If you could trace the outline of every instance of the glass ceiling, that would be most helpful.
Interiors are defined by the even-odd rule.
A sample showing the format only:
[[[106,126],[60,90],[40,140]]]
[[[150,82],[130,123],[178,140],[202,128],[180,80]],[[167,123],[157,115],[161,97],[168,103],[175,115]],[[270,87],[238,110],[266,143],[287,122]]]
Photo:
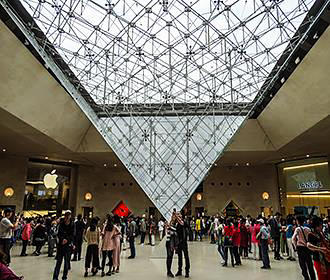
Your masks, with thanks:
[[[315,0],[229,0],[219,1],[197,0],[193,1],[177,0],[138,1],[134,0],[20,0],[38,25],[28,22],[23,28],[37,32],[39,27],[48,40],[36,36],[28,39],[40,50],[48,50],[47,43],[58,51],[46,57],[50,67],[77,103],[86,114],[147,195],[163,215],[169,220],[173,208],[182,209],[247,118],[259,99],[264,93],[263,88],[271,83],[278,71],[273,70],[284,51],[291,53],[304,34],[297,31]],[[102,119],[89,104],[68,85],[72,80],[55,63],[58,54],[65,61],[81,84],[99,107],[103,108],[105,114]],[[215,114],[214,107],[224,108]]]
[[[192,1],[180,0],[141,1],[133,0],[20,0],[49,40],[97,104],[102,105],[130,104],[145,105],[152,104],[158,106],[161,112],[163,104],[251,103],[269,77],[271,71],[287,46],[296,42],[293,37],[314,1],[310,0],[226,0],[222,1],[196,0]]]

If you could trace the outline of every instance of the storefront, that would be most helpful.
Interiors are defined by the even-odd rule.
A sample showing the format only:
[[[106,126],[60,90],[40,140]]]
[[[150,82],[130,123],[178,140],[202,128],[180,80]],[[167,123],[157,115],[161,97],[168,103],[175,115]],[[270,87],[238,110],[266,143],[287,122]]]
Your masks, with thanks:
[[[63,165],[55,163],[54,164],[45,162],[29,161],[27,172],[27,178],[25,186],[25,192],[23,210],[25,216],[30,216],[52,214],[61,214],[63,210],[70,209],[70,205],[69,201],[72,182],[72,167],[68,165]]]
[[[325,216],[330,215],[330,182],[328,158],[314,158],[305,160],[286,162],[278,165],[280,201],[283,214],[301,214],[308,215],[313,214]]]

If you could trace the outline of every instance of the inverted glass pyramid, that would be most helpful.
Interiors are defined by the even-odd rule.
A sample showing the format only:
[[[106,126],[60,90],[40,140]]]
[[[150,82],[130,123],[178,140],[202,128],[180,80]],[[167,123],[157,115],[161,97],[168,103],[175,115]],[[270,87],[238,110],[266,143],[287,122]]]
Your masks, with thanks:
[[[116,152],[148,196],[155,204],[164,217],[170,218],[172,208],[181,209],[189,199],[191,195],[201,182],[210,168],[244,120],[244,117],[236,116],[202,116],[187,116],[183,117],[115,117],[107,119],[110,132],[111,146],[116,148]]]
[[[245,119],[265,93],[264,89],[270,84],[278,73],[276,63],[284,51],[291,53],[304,34],[297,31],[315,0],[226,0],[222,1],[194,0],[152,0],[148,1],[126,0],[121,1],[101,0],[19,0],[32,17],[32,21],[23,22],[24,28],[33,34],[29,40],[46,53],[55,64],[48,63],[63,84],[76,85],[76,91],[88,95],[89,99],[81,100],[70,86],[65,86],[120,159],[163,215],[168,218],[173,207],[182,208]],[[59,60],[64,60],[67,68],[63,67]],[[7,1],[9,7],[13,2]]]

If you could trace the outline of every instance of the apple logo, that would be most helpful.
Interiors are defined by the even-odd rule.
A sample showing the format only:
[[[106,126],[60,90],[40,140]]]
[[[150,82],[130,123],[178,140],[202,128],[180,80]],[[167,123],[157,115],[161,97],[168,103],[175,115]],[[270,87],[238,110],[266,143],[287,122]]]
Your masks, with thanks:
[[[53,189],[55,189],[56,188],[58,184],[57,183],[57,179],[58,175],[54,174],[56,173],[56,170],[54,170],[50,173],[48,173],[44,176],[43,181],[44,184],[46,188]]]

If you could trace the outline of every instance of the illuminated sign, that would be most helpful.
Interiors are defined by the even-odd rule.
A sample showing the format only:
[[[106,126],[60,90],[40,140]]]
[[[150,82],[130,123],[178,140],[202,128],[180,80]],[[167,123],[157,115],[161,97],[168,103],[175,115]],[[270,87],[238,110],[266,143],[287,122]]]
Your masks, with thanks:
[[[297,186],[299,190],[318,190],[323,188],[323,185],[321,181],[318,181],[314,180],[312,181],[308,181],[299,183],[298,186]]]

